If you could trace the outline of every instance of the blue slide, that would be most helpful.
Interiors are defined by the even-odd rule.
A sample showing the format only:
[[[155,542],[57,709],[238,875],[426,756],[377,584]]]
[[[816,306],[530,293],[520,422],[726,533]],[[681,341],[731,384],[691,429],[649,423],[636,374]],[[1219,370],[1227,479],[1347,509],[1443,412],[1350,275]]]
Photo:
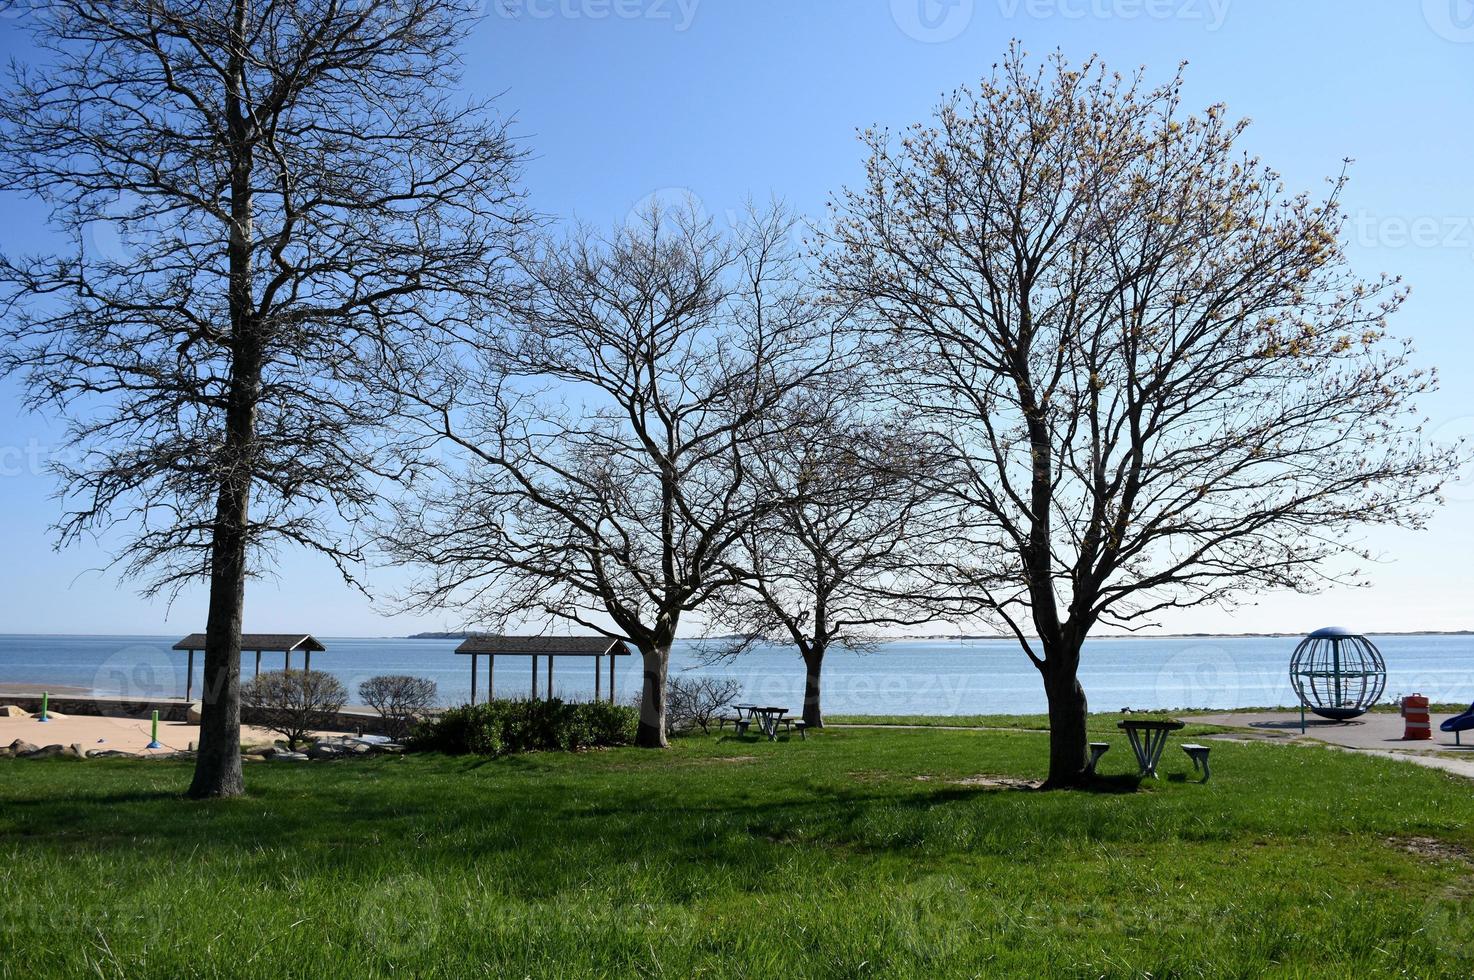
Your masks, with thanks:
[[[1459,735],[1462,731],[1474,729],[1474,704],[1471,704],[1470,708],[1463,713],[1453,717],[1441,723],[1440,730],[1447,733],[1451,732],[1456,734],[1456,744],[1461,744]]]

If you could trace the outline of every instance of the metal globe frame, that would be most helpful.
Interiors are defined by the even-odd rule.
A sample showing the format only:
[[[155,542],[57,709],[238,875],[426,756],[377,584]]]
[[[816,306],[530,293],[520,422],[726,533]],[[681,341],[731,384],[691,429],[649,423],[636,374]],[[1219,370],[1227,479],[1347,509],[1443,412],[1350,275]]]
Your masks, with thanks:
[[[1336,721],[1346,721],[1362,715],[1381,698],[1386,686],[1386,666],[1381,654],[1374,644],[1364,636],[1339,627],[1327,627],[1315,631],[1304,638],[1293,652],[1289,670],[1291,682],[1303,706],[1319,716]]]

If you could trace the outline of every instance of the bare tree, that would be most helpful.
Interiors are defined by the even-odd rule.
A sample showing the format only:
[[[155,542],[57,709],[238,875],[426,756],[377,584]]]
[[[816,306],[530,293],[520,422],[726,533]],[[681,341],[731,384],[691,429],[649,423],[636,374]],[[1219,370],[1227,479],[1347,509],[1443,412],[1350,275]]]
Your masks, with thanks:
[[[305,742],[311,734],[334,724],[347,701],[347,690],[337,678],[325,672],[308,670],[284,670],[260,674],[241,687],[241,700],[255,722],[285,737],[291,750]]]
[[[721,710],[732,704],[741,693],[741,685],[734,678],[684,677],[677,675],[669,678],[667,697],[667,731],[673,735],[699,726],[703,734],[709,734],[712,721]]]
[[[925,569],[940,559],[954,506],[935,489],[947,460],[926,434],[896,421],[867,420],[858,410],[861,394],[835,387],[808,393],[796,418],[784,426],[784,437],[765,445],[753,464],[755,494],[772,503],[767,516],[747,530],[729,562],[743,587],[723,593],[719,622],[745,639],[735,647],[716,647],[717,656],[734,656],[755,640],[796,646],[806,667],[803,719],[808,727],[822,728],[821,679],[825,656],[835,645],[858,651],[874,647],[888,629],[935,620],[940,610],[923,592],[934,578]]]
[[[1154,90],[1095,65],[1030,68],[1016,47],[993,77],[942,101],[931,124],[908,128],[898,142],[871,131],[865,183],[838,196],[825,265],[834,288],[869,311],[900,399],[929,418],[967,474],[951,491],[968,509],[976,560],[956,567],[952,586],[986,601],[1041,672],[1049,701],[1052,786],[1078,782],[1085,772],[1087,702],[1077,676],[1082,644],[1097,625],[1137,629],[1162,611],[1232,599],[1261,588],[1311,590],[1328,581],[1355,580],[1359,524],[1419,525],[1458,454],[1431,450],[1417,438],[1412,400],[1435,382],[1410,366],[1406,346],[1388,341],[1384,323],[1403,296],[1394,280],[1361,281],[1349,271],[1341,247],[1340,179],[1323,201],[1287,195],[1273,172],[1233,148],[1245,124],[1230,122],[1222,105],[1190,117],[1179,106],[1179,79]]]
[[[630,640],[642,653],[644,672],[638,745],[666,745],[665,690],[670,651],[683,615],[733,583],[723,557],[767,506],[747,492],[753,447],[784,398],[825,370],[824,311],[811,300],[789,246],[791,222],[779,212],[756,214],[738,229],[724,232],[689,208],[670,215],[657,207],[608,238],[581,233],[540,247],[523,263],[528,292],[511,328],[468,337],[469,359],[436,379],[441,394],[423,400],[432,424],[468,464],[446,468],[441,482],[402,506],[386,543],[391,554],[428,570],[410,600],[415,607],[458,606],[477,624],[514,618],[562,621]]]
[[[406,675],[379,675],[362,682],[358,689],[359,698],[380,714],[386,734],[397,742],[403,740],[415,722],[425,717],[438,701],[438,686],[433,680]]]
[[[287,542],[323,553],[350,579],[362,556],[348,526],[374,503],[377,484],[400,475],[380,429],[405,351],[442,323],[470,317],[519,213],[513,182],[518,154],[483,104],[453,105],[442,94],[458,82],[457,45],[468,29],[471,4],[450,0],[57,0],[30,22],[48,61],[37,71],[14,67],[0,107],[0,162],[5,186],[30,192],[51,205],[52,225],[70,244],[61,254],[0,259],[0,306],[5,316],[3,370],[26,372],[31,406],[57,408],[69,419],[80,462],[57,467],[69,509],[58,525],[62,543],[113,530],[124,538],[115,562],[152,592],[209,581],[203,722],[192,796],[230,796],[243,792],[239,750],[239,649],[246,579],[266,569],[271,547]],[[86,245],[94,223],[112,223],[128,247],[127,255],[95,254]]]

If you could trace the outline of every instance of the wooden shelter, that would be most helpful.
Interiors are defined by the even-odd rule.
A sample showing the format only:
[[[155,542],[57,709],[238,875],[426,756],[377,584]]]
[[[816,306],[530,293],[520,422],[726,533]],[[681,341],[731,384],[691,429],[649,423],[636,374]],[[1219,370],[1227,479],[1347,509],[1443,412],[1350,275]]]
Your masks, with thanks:
[[[241,652],[255,652],[255,674],[259,675],[261,667],[261,656],[263,652],[284,654],[285,669],[290,670],[292,653],[301,650],[304,655],[304,669],[310,670],[310,660],[312,652],[323,652],[326,648],[317,640],[309,634],[243,633],[241,639]],[[174,651],[188,651],[186,691],[186,700],[192,700],[192,688],[195,652],[205,650],[205,633],[192,633],[173,645]]]
[[[546,697],[552,699],[554,664],[556,656],[590,657],[594,659],[595,700],[601,699],[602,667],[603,658],[608,656],[608,701],[615,701],[615,657],[629,656],[631,652],[623,640],[597,636],[525,636],[480,635],[468,637],[458,646],[455,654],[471,656],[471,703],[476,704],[478,685],[478,658],[483,655],[488,657],[487,699],[494,697],[494,663],[497,656],[526,656],[531,658],[531,697],[538,697],[538,657],[547,657]]]

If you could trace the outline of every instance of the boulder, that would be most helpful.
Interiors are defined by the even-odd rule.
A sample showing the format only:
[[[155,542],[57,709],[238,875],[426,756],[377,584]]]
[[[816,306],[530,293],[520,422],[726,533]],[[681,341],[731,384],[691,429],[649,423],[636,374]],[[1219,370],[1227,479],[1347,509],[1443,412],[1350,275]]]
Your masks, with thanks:
[[[303,753],[282,750],[278,750],[265,758],[275,762],[304,762],[308,761],[308,755]]]
[[[309,748],[307,752],[308,757],[314,759],[335,759],[355,755],[354,746],[339,740],[331,739],[325,739],[319,741]]]
[[[201,701],[191,701],[187,707],[185,721],[190,724],[200,724],[202,720],[202,710],[203,706]]]
[[[85,748],[79,743],[73,743],[65,749],[63,754],[72,757],[80,759],[86,757]]]
[[[22,757],[30,759],[39,759],[60,757],[68,752],[67,747],[60,744],[51,744],[40,748],[35,748],[31,751],[23,753],[17,753],[18,757]]]
[[[11,755],[17,757],[29,754],[38,750],[38,746],[20,739],[15,739],[8,748]]]
[[[134,754],[126,751],[113,749],[107,749],[103,750],[92,750],[86,753],[86,758],[91,759],[122,758],[136,758]]]
[[[0,718],[29,718],[32,713],[16,705],[5,705],[0,707]]]
[[[55,721],[66,720],[71,716],[60,713],[54,710],[47,710],[47,717],[49,721]],[[38,711],[31,714],[31,717],[39,720],[42,714]]]

